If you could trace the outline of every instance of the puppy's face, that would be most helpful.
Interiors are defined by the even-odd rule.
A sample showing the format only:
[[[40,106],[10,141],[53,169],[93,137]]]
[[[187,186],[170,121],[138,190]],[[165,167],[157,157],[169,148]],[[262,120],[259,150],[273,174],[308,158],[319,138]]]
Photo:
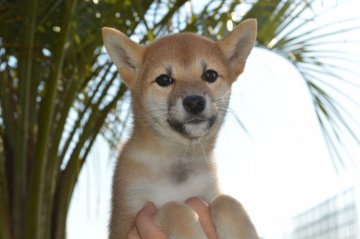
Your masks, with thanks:
[[[197,139],[205,135],[212,130],[218,128],[223,119],[227,107],[231,84],[232,82],[230,78],[225,56],[217,45],[210,41],[192,34],[179,34],[163,38],[148,47],[144,53],[144,61],[140,70],[137,82],[135,83],[134,104],[140,106],[136,113],[142,115],[138,118],[143,118],[164,135],[175,137],[179,136],[191,139]]]
[[[199,139],[218,130],[223,120],[227,107],[232,83],[243,70],[246,59],[255,43],[256,33],[256,20],[248,20],[239,25],[228,37],[221,41],[215,42],[194,34],[184,33],[165,37],[148,46],[141,46],[133,42],[120,32],[107,28],[103,29],[104,42],[107,50],[118,69],[123,79],[132,92],[135,119],[138,123],[148,125],[164,136],[173,138],[195,140]]]

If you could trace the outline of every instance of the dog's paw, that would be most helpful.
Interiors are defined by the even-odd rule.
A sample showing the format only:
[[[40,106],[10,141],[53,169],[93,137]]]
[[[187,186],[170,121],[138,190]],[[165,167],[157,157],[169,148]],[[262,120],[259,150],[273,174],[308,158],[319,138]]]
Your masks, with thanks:
[[[212,219],[217,231],[218,239],[259,239],[256,231],[249,217],[246,212],[242,206],[238,201],[231,197],[226,195],[221,195],[212,202],[211,207],[211,213]]]
[[[170,202],[161,207],[158,212],[156,216],[156,222],[159,227],[166,233],[169,239],[208,239],[204,233],[198,220],[198,216],[190,207],[183,203],[174,202]]]

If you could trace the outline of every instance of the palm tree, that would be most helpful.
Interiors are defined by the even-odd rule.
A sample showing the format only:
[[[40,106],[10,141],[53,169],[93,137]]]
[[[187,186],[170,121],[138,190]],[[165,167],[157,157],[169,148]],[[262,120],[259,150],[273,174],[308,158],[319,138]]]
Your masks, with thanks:
[[[322,34],[316,28],[307,26],[318,16],[314,13],[311,17],[299,18],[310,13],[313,1],[263,0],[246,2],[217,0],[208,2],[200,7],[187,0],[141,0],[137,1],[95,0],[38,0],[18,1],[0,0],[0,216],[0,237],[6,239],[65,238],[66,219],[70,201],[79,173],[97,136],[102,135],[115,148],[127,126],[128,110],[124,102],[128,95],[126,86],[122,84],[115,69],[103,50],[100,30],[103,25],[116,27],[140,42],[145,43],[172,32],[189,31],[197,32],[215,39],[225,34],[236,24],[243,19],[254,17],[258,19],[259,29],[258,45],[282,55],[295,65],[303,76],[313,100],[315,110],[329,147],[338,163],[341,158],[337,148],[344,132],[352,135],[354,140],[359,141],[347,122],[351,115],[328,91],[334,87],[331,79],[345,81],[323,54],[324,49],[318,50],[318,46],[325,43],[330,36],[359,29],[355,27],[344,28],[346,22],[334,23],[341,28],[321,26]],[[347,60],[345,52],[332,50],[325,51],[333,58]],[[235,12],[244,12],[237,17]],[[343,66],[342,70],[350,70]]]

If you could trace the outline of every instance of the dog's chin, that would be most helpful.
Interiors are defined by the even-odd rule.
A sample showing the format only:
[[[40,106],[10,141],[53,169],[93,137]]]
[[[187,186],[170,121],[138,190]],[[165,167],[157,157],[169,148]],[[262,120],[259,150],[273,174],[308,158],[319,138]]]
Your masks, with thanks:
[[[207,134],[215,123],[216,121],[216,116],[214,116],[207,119],[197,119],[197,118],[181,122],[173,119],[168,119],[167,121],[170,127],[174,130],[179,133],[183,136],[190,139],[198,139],[202,137]]]

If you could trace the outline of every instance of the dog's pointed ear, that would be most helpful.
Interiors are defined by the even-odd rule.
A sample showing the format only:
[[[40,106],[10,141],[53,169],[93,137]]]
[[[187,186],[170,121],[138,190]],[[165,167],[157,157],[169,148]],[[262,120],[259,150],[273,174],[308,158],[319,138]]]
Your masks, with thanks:
[[[129,39],[126,35],[119,31],[113,28],[103,27],[102,30],[102,34],[105,47],[113,62],[116,66],[122,78],[127,86],[131,88],[135,74],[141,65],[143,60],[144,47],[136,43]]]
[[[231,72],[231,76],[234,80],[240,74],[241,74],[244,68],[246,60],[250,53],[256,42],[257,28],[257,23],[256,19],[249,19],[240,23],[228,36],[221,40],[217,42],[218,45],[224,54],[227,60],[230,67]]]

